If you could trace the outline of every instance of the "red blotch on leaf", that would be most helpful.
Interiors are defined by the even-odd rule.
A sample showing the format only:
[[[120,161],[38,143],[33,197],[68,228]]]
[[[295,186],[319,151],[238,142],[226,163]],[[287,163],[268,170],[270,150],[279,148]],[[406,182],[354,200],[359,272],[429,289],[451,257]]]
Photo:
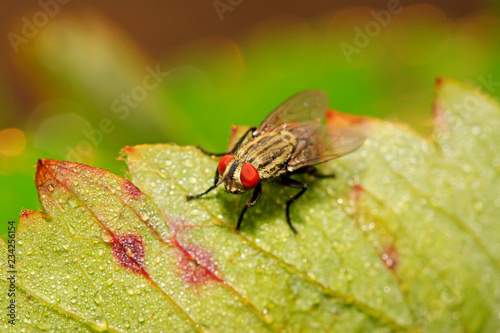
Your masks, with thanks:
[[[112,235],[112,239],[111,244],[114,257],[121,266],[135,273],[140,273],[147,278],[149,278],[144,261],[145,253],[145,248],[141,237],[136,234],[126,234],[124,235]]]
[[[399,255],[395,248],[396,247],[392,244],[388,246],[387,246],[384,251],[380,255],[380,257],[386,267],[391,270],[395,270],[397,267],[399,263]]]
[[[365,190],[364,189],[361,185],[357,184],[356,184],[352,186],[351,191],[351,197],[356,201],[358,201]]]
[[[129,195],[134,199],[137,199],[143,195],[142,191],[129,181],[124,179],[124,184],[123,184],[125,192]]]
[[[176,237],[180,226],[174,222],[171,225],[173,232],[171,243],[178,251],[178,258],[177,256],[178,265],[181,270],[180,276],[188,286],[196,286],[201,285],[210,281],[222,282],[223,281],[218,275],[217,267],[211,253],[207,250],[200,246],[192,244],[181,244]]]
[[[442,85],[443,81],[444,80],[440,77],[436,79],[436,84],[438,87]]]

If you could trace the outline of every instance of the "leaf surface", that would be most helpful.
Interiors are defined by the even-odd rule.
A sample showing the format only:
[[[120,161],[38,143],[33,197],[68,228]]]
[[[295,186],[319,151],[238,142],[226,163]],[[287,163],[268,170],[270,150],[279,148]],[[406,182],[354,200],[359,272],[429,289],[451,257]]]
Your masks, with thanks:
[[[307,175],[295,176],[309,185],[308,191],[291,208],[291,219],[299,233],[295,236],[286,225],[284,203],[296,190],[266,183],[259,203],[247,211],[240,233],[234,230],[236,220],[249,195],[228,195],[221,187],[200,199],[186,202],[185,195],[200,193],[211,185],[217,162],[194,148],[167,144],[126,147],[123,153],[133,183],[104,170],[69,162],[41,160],[37,168],[36,185],[44,212],[26,211],[22,213],[17,233],[17,268],[16,299],[18,307],[16,329],[125,332],[160,331],[237,331],[243,327],[247,331],[475,331],[494,332],[500,328],[500,227],[498,220],[500,209],[500,109],[497,102],[474,89],[449,80],[438,81],[434,115],[436,129],[432,138],[424,139],[405,126],[380,121],[354,118],[331,111],[327,121],[362,127],[367,133],[367,141],[358,151],[320,167],[322,174],[335,173],[337,178],[316,179]],[[0,250],[7,257],[6,243],[1,243]],[[10,282],[1,279],[7,289]]]

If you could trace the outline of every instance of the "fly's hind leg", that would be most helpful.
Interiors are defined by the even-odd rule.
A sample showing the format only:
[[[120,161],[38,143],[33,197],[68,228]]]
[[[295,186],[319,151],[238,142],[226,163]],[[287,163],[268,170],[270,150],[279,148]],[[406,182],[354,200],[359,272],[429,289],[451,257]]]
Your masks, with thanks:
[[[291,222],[290,215],[290,208],[291,204],[295,202],[298,198],[304,194],[308,187],[306,183],[301,182],[287,177],[283,177],[278,180],[278,183],[284,186],[301,189],[300,191],[288,200],[286,202],[286,214],[287,222],[289,226],[294,233],[295,234],[297,234],[297,231],[293,226]]]
[[[326,174],[328,175],[321,174],[319,173],[317,168],[313,166],[307,166],[293,172],[296,173],[303,173],[308,174],[317,178],[334,178],[336,177],[335,174]]]

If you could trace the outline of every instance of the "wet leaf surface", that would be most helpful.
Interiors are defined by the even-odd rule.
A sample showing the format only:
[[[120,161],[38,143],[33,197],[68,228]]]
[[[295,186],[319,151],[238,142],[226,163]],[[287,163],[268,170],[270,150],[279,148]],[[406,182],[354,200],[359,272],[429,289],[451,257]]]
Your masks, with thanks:
[[[316,179],[307,175],[296,176],[309,184],[309,190],[292,206],[291,218],[299,233],[295,236],[286,224],[284,202],[297,191],[283,188],[271,183],[264,184],[260,202],[248,211],[240,232],[234,230],[238,215],[250,195],[229,195],[221,188],[198,200],[186,201],[186,195],[200,193],[211,185],[217,162],[194,148],[169,144],[126,147],[123,154],[130,172],[131,182],[104,170],[68,162],[41,159],[37,167],[36,186],[44,212],[26,211],[22,213],[17,233],[17,331],[169,331],[313,331],[473,331],[496,332],[500,327],[500,198],[500,109],[497,102],[477,91],[449,80],[440,80],[433,112],[436,128],[433,138],[424,139],[405,126],[370,119],[364,120],[330,112],[327,121],[362,126],[368,135],[364,146],[352,154],[320,167],[322,174],[335,173],[337,179]],[[7,246],[2,243],[1,265],[6,268]]]

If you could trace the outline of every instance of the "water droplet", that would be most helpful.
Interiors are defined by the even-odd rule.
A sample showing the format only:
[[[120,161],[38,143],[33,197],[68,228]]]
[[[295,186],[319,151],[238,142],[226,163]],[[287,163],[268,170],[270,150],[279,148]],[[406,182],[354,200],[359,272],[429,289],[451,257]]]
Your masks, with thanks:
[[[71,224],[69,225],[68,226],[68,230],[71,235],[75,235],[75,231]]]
[[[97,294],[94,298],[95,303],[99,305],[101,304],[103,299],[102,298],[101,294]]]
[[[78,181],[74,180],[73,183],[74,186],[77,186],[79,184]]]
[[[132,295],[134,294],[134,289],[132,288],[127,288],[126,290],[127,294]]]
[[[112,241],[112,236],[105,230],[104,229],[101,233],[101,237],[104,242],[107,243],[108,243]]]
[[[71,303],[74,304],[76,303],[76,297],[72,297],[70,300]]]
[[[145,319],[142,313],[140,315],[139,313],[138,320],[141,324],[142,323],[146,320]]]
[[[54,189],[54,186],[52,184],[48,184],[47,187],[47,188],[51,193]]]
[[[93,324],[91,325],[97,329],[97,330],[102,331],[108,329],[107,320],[106,322],[105,317],[101,316],[97,316],[92,319]]]
[[[140,217],[143,221],[147,221],[149,218],[149,216],[147,212],[143,211],[140,212]]]

